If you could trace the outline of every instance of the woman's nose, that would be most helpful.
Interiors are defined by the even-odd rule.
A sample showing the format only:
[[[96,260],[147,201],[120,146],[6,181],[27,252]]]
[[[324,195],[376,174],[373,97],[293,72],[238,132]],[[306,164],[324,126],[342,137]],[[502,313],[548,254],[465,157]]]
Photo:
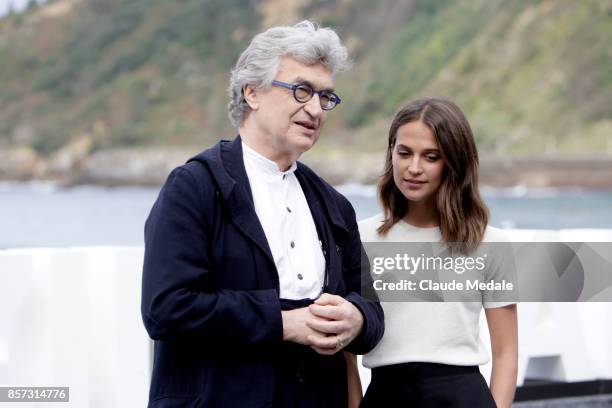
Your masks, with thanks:
[[[423,171],[420,165],[420,160],[417,158],[413,158],[409,166],[408,170],[411,175],[415,175],[416,176],[422,174]]]

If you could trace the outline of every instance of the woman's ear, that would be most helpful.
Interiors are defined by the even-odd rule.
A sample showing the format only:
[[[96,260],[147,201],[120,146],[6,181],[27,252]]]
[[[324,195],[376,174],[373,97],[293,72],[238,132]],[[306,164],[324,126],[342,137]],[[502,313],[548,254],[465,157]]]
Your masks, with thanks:
[[[249,106],[252,110],[257,110],[259,105],[257,97],[257,92],[256,88],[252,85],[248,84],[244,86],[243,91],[244,99]]]

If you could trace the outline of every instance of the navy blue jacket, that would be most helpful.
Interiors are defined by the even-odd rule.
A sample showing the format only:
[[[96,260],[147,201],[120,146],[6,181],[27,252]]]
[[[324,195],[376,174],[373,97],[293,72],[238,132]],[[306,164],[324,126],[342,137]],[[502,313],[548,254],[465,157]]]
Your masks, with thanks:
[[[240,136],[232,141],[222,141],[172,171],[155,202],[145,226],[145,251],[141,311],[145,326],[155,345],[149,407],[264,407],[271,406],[274,383],[272,361],[275,352],[282,344],[282,325],[278,273],[262,227],[256,214],[242,156]],[[298,163],[296,174],[307,200],[324,249],[326,259],[325,292],[343,296],[360,310],[364,318],[363,331],[345,350],[358,354],[366,353],[378,343],[384,330],[382,309],[378,303],[366,301],[361,295],[361,276],[362,248],[353,208],[349,202],[305,165]]]

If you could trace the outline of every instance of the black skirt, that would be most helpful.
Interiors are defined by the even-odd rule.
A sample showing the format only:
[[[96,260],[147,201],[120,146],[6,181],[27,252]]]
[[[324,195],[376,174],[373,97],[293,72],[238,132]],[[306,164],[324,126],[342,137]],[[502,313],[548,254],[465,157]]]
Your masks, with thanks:
[[[495,408],[496,404],[485,381],[477,366],[458,366],[430,363],[405,363],[379,367],[372,369],[372,378],[360,408],[389,407],[464,408]]]

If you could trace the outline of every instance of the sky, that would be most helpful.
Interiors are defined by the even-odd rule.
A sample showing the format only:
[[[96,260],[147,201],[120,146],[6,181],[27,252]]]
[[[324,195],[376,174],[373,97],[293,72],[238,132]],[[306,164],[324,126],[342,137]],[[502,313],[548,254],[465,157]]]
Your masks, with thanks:
[[[0,0],[0,16],[2,16],[6,14],[9,8],[10,4],[13,4],[13,9],[16,10],[23,10],[23,8],[27,5],[28,1],[29,0]]]

